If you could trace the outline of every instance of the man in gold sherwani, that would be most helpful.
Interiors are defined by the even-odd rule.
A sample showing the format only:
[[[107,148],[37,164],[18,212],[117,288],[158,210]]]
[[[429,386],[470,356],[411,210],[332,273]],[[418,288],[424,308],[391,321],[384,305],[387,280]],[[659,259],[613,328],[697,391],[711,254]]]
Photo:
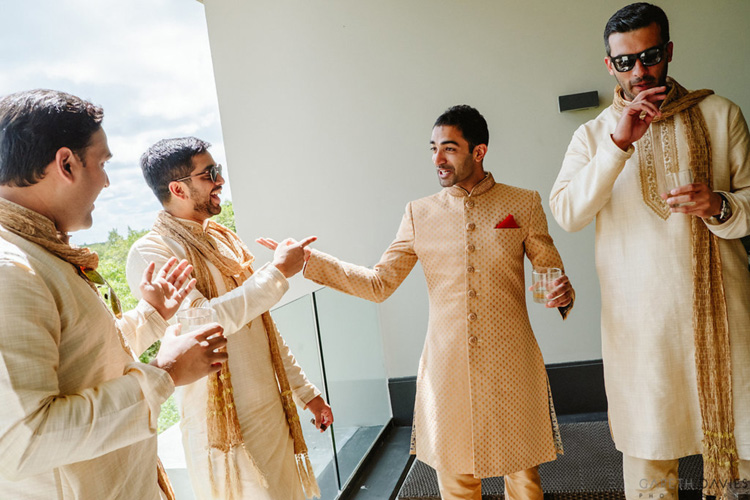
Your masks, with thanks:
[[[443,190],[434,195],[409,203],[396,237],[373,270],[343,262],[313,249],[303,272],[306,278],[341,291],[380,303],[392,294],[420,259],[427,280],[430,305],[429,325],[418,372],[414,422],[414,450],[418,458],[436,469],[443,499],[481,499],[481,478],[504,475],[508,498],[542,499],[537,464],[553,460],[561,448],[543,359],[528,320],[524,279],[524,255],[536,266],[562,268],[562,261],[548,233],[539,193],[498,183],[482,168],[489,141],[487,123],[478,111],[466,105],[452,107],[436,120],[430,141],[436,172]],[[561,277],[548,297],[547,307],[559,309],[565,318],[573,302],[573,290],[566,276]]]
[[[188,384],[217,369],[227,356],[213,351],[227,343],[218,325],[176,337],[172,331],[164,335],[168,320],[192,287],[177,291],[179,280],[170,282],[162,273],[152,277],[153,265],[147,267],[140,290],[144,297],[135,310],[116,318],[102,299],[94,284],[104,283],[96,272],[97,254],[67,243],[67,233],[91,226],[95,198],[110,183],[104,165],[111,156],[102,124],[102,109],[69,94],[45,89],[8,95],[0,103],[0,314],[0,499],[54,500],[75,499],[146,500],[175,499],[157,459],[157,420],[161,405],[178,385]],[[149,346],[141,341],[152,336],[165,336],[158,355],[152,365],[136,362],[130,346],[141,352]],[[182,263],[183,281],[191,269]]]
[[[721,495],[728,481],[750,478],[750,278],[747,254],[739,238],[750,233],[750,134],[739,107],[709,90],[688,91],[666,75],[673,48],[666,13],[654,5],[639,3],[626,6],[611,17],[604,31],[607,70],[618,80],[613,105],[575,131],[549,201],[557,223],[570,232],[580,230],[596,218],[596,265],[602,296],[602,346],[611,431],[617,448],[624,453],[623,467],[627,499],[675,497],[678,489],[678,457],[702,453],[704,458],[704,494]],[[682,170],[691,170],[696,181],[667,192],[667,175]]]

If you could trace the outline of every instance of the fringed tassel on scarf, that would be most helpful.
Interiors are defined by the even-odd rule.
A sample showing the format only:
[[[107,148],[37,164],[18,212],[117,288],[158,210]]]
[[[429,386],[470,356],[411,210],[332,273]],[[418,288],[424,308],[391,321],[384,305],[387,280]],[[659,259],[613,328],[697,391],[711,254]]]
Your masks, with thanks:
[[[738,460],[734,435],[732,367],[727,310],[718,237],[709,231],[701,218],[691,217],[691,226],[693,237],[693,318],[697,383],[703,427],[704,494],[725,498],[727,483],[739,479]],[[684,114],[691,163],[697,181],[712,186],[712,162],[709,132],[702,114],[697,107],[691,107]]]
[[[320,498],[321,494],[308,454],[305,453],[296,455],[295,456],[297,467],[301,483],[303,487],[306,498]]]

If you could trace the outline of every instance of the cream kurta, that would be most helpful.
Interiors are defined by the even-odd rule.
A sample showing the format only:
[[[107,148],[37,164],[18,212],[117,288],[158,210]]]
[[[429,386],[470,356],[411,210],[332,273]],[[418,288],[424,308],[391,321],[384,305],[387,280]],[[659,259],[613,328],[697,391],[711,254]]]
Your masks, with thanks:
[[[415,411],[416,452],[419,459],[441,471],[487,477],[509,474],[555,459],[556,449],[544,361],[528,321],[524,275],[524,254],[537,266],[563,267],[549,234],[545,216],[537,192],[495,183],[490,174],[469,193],[458,187],[448,188],[432,196],[409,203],[395,239],[373,270],[342,262],[315,250],[304,271],[305,277],[332,288],[373,301],[383,301],[401,284],[419,259],[423,267],[429,291],[430,312],[428,330],[418,372]],[[512,213],[520,228],[496,230],[495,226]]]
[[[579,231],[596,217],[596,265],[602,292],[602,345],[610,424],[617,449],[628,455],[648,459],[669,459],[700,453],[702,435],[694,359],[690,215],[672,214],[664,221],[643,202],[637,147],[624,153],[610,139],[620,115],[611,107],[576,131],[551,194],[550,205],[557,221],[566,231]],[[709,96],[699,104],[710,133],[714,189],[725,193],[732,206],[733,216],[722,225],[707,223],[709,229],[721,238],[719,242],[727,303],[732,361],[735,435],[740,458],[750,459],[750,278],[747,254],[738,238],[750,233],[750,143],[747,126],[738,107],[722,97]],[[674,146],[668,133],[654,147],[664,149],[667,163],[677,161],[681,169],[689,168],[683,121],[677,116]],[[654,159],[659,193],[664,192],[664,159],[660,155]]]
[[[218,297],[209,301],[195,289],[184,302],[183,307],[208,307],[214,311],[214,319],[224,327],[228,342],[227,349],[237,412],[246,447],[268,479],[269,489],[258,484],[254,471],[246,460],[239,462],[242,485],[243,498],[255,500],[303,500],[304,496],[298,476],[293,450],[293,443],[281,403],[278,386],[273,369],[266,331],[259,316],[276,304],[289,287],[286,279],[273,265],[267,265],[259,269],[239,287],[227,293],[222,277],[214,265],[207,263],[217,288]],[[224,483],[219,481],[220,496],[212,497],[207,465],[208,461],[206,420],[207,386],[205,379],[178,389],[184,447],[188,469],[197,499],[225,499]],[[134,244],[128,256],[127,275],[131,289],[137,294],[139,278],[150,261],[156,261],[157,268],[173,256],[182,259],[186,256],[181,244],[150,231]],[[307,379],[283,339],[278,338],[280,352],[296,401],[303,406],[321,393]],[[217,479],[224,476],[223,461],[213,465]],[[183,220],[197,231],[201,230],[200,224]]]
[[[160,406],[174,390],[171,377],[163,370],[136,362],[122,347],[113,316],[99,296],[76,272],[73,266],[40,247],[0,227],[0,402],[0,498],[52,500],[85,499],[157,500],[162,496],[157,481],[156,427]],[[127,333],[152,336],[168,327],[160,315],[144,301],[134,311],[125,314],[119,325]]]

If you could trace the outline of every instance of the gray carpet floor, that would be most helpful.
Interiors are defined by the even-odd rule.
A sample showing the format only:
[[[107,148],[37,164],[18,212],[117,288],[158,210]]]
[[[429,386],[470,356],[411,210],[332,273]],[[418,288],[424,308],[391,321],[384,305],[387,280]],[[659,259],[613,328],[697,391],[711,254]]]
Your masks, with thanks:
[[[622,472],[622,454],[614,448],[607,421],[560,424],[565,453],[554,461],[540,465],[540,475],[546,500],[624,500]],[[417,460],[413,465],[398,495],[398,500],[436,500],[440,499],[435,471],[427,465]],[[700,456],[692,456],[680,460],[680,499],[700,498],[702,467]],[[502,478],[488,478],[482,480],[483,500],[503,500],[504,483]]]

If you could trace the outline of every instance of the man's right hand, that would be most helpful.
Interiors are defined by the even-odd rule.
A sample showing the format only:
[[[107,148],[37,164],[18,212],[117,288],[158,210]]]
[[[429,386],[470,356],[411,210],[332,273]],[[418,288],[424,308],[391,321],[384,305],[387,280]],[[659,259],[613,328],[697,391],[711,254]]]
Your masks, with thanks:
[[[288,238],[279,243],[270,238],[258,238],[256,242],[274,251],[274,259],[272,263],[286,278],[290,278],[302,270],[304,263],[309,259],[310,253],[310,249],[306,247],[318,238],[314,236],[310,236],[298,242],[294,239]]]
[[[172,378],[175,386],[187,385],[211,373],[219,371],[228,358],[227,352],[215,352],[216,349],[226,346],[227,341],[223,334],[223,328],[217,323],[213,323],[202,328],[179,336],[180,325],[170,326],[161,341],[159,352],[151,364],[166,371]]]
[[[613,142],[623,151],[627,151],[630,146],[644,135],[654,118],[662,116],[659,107],[661,102],[666,98],[666,86],[661,86],[648,89],[639,93],[624,109],[612,137]]]

